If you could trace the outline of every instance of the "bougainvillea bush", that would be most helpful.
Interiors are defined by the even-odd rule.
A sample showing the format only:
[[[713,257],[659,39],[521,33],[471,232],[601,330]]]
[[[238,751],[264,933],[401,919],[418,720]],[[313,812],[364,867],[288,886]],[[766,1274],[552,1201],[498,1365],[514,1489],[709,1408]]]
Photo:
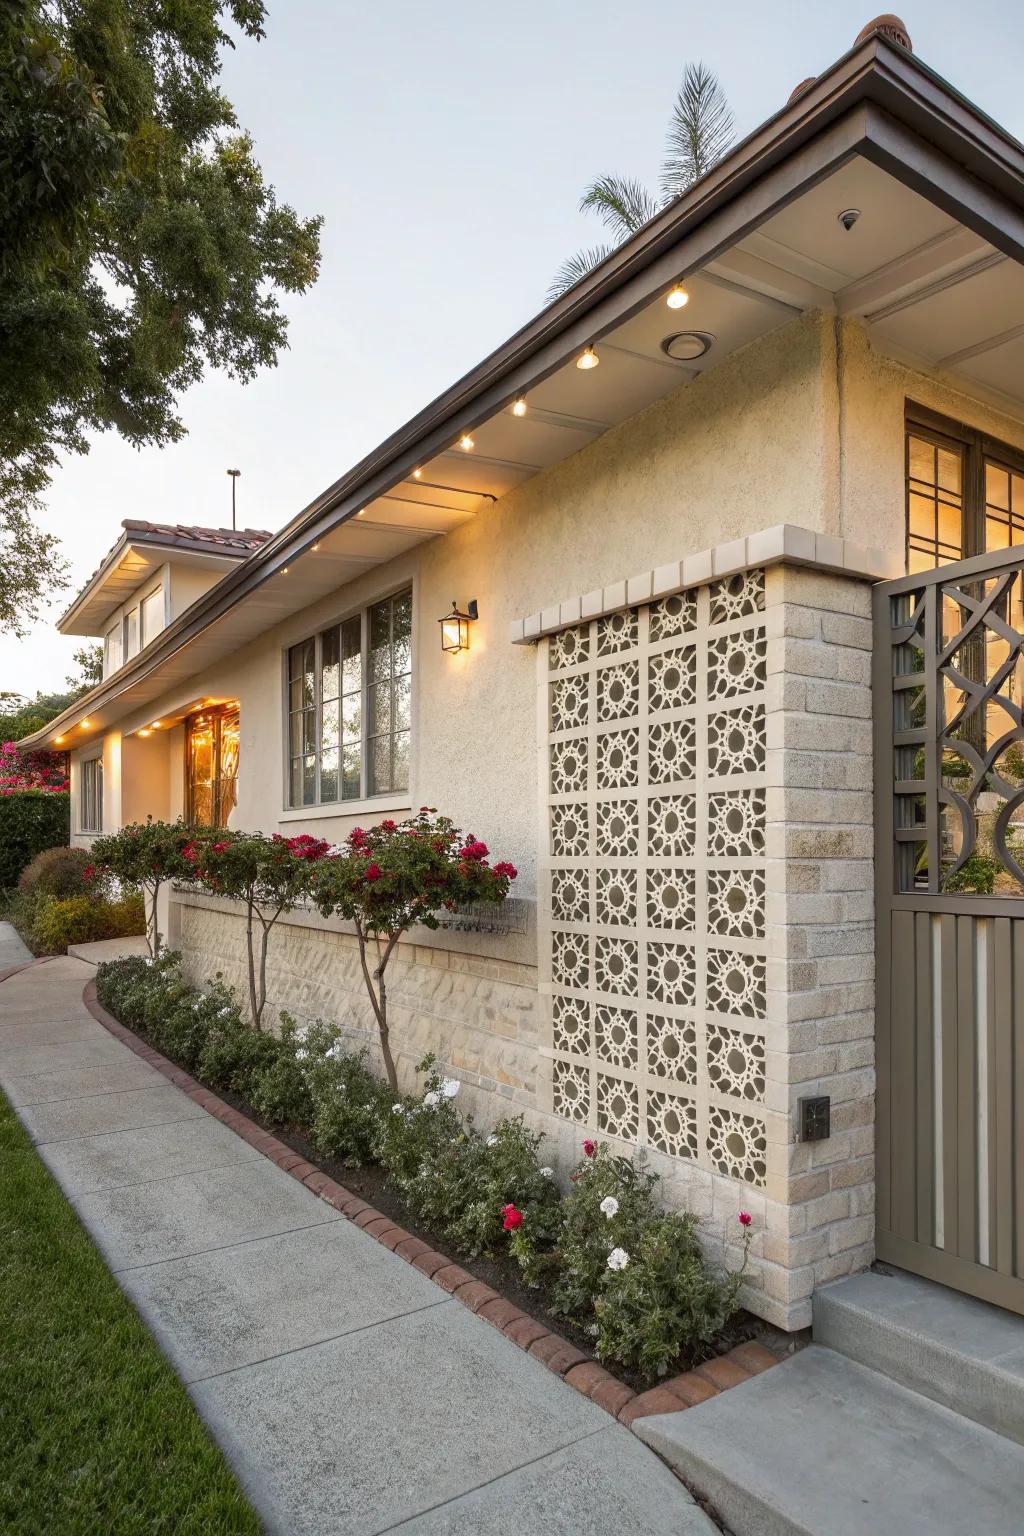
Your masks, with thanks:
[[[310,893],[322,916],[336,915],[354,923],[367,993],[377,1023],[382,1056],[389,1083],[397,1091],[397,1076],[389,1035],[386,969],[400,938],[416,923],[435,930],[439,925],[438,913],[476,902],[503,903],[518,872],[507,860],[490,865],[488,846],[470,834],[465,834],[448,818],[425,806],[416,817],[399,823],[387,818],[371,829],[354,828],[343,847],[321,863],[311,881]]]
[[[459,1256],[508,1255],[548,1309],[580,1327],[600,1357],[649,1381],[715,1352],[716,1341],[737,1308],[742,1272],[711,1268],[701,1249],[694,1217],[662,1209],[657,1199],[658,1179],[639,1152],[626,1158],[587,1138],[564,1195],[543,1158],[543,1140],[518,1117],[502,1120],[486,1135],[459,1111],[460,1084],[428,1057],[421,1063],[422,1091],[401,1096],[368,1070],[364,1052],[347,1051],[340,1028],[320,1021],[302,1032],[284,1015],[280,1034],[248,1028],[237,1002],[219,978],[200,993],[184,982],[177,957],[167,954],[155,962],[132,958],[99,966],[97,987],[104,1006],[214,1088],[237,1093],[271,1123],[300,1126],[320,1154],[354,1166],[375,1162],[383,1168],[413,1217]],[[752,1217],[739,1213],[745,1264]]]
[[[19,743],[5,740],[0,746],[0,797],[31,789],[49,793],[64,793],[70,789],[65,754],[40,750],[32,751],[23,749]]]

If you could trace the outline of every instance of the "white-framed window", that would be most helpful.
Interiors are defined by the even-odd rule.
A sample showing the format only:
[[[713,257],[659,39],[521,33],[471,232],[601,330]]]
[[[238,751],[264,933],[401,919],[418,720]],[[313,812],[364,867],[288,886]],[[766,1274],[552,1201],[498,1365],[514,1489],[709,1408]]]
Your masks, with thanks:
[[[140,648],[140,610],[137,605],[126,613],[124,621],[125,642],[124,649],[124,657],[126,661],[137,654]]]
[[[163,586],[161,586],[144,598],[141,605],[141,643],[144,648],[165,628],[164,619],[165,615]]]
[[[79,831],[86,833],[98,833],[102,831],[103,780],[102,758],[98,757],[82,761],[79,766]]]
[[[407,790],[409,783],[411,676],[412,594],[407,588],[291,647],[287,654],[286,700],[288,755],[287,803],[291,808],[360,800]]]
[[[103,667],[104,677],[108,676],[117,670],[122,664],[122,624],[120,621],[108,630],[104,638],[104,662]]]

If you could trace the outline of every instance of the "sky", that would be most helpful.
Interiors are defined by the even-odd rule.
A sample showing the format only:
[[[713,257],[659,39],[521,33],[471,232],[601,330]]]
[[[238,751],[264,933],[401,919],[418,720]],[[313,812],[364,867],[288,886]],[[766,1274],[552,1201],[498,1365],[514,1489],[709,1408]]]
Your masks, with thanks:
[[[60,690],[81,639],[57,636],[53,622],[120,533],[123,517],[230,526],[230,467],[238,467],[238,525],[278,529],[385,437],[541,309],[551,277],[567,254],[602,238],[600,227],[576,208],[586,183],[602,172],[639,176],[656,189],[665,127],[684,64],[700,59],[719,76],[743,136],[781,106],[795,85],[841,57],[873,14],[872,3],[765,4],[742,0],[721,7],[674,0],[520,0],[505,6],[442,0],[428,6],[408,0],[268,0],[267,37],[260,44],[244,41],[224,56],[223,85],[281,202],[324,217],[321,276],[308,294],[287,299],[289,350],[247,387],[211,373],[180,402],[188,437],[172,447],[137,451],[111,433],[96,438],[88,455],[60,465],[38,521],[61,537],[72,583],[25,641],[0,634],[0,690]],[[1023,44],[1011,0],[918,0],[901,10],[917,54],[1015,135],[1024,139]]]

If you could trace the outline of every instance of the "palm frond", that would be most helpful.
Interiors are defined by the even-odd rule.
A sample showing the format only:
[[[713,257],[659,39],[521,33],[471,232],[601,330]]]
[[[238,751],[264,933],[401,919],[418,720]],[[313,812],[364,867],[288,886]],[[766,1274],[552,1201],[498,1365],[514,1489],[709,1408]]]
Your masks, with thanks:
[[[598,178],[586,190],[579,204],[580,212],[595,212],[606,227],[614,232],[617,245],[636,232],[658,212],[658,203],[638,180],[609,175]]]
[[[679,196],[700,179],[718,162],[733,144],[735,135],[733,115],[721,86],[714,74],[699,62],[685,66],[682,82],[672,109],[661,176],[661,190],[666,203]]]
[[[612,252],[614,247],[606,245],[579,251],[565,261],[555,274],[547,291],[546,302],[551,303],[581,280]]]

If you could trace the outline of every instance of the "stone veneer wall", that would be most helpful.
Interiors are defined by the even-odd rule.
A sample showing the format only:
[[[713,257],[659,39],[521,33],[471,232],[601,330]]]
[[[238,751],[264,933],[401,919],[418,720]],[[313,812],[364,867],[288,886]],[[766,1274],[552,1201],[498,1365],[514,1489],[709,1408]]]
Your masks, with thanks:
[[[873,1255],[873,964],[870,649],[870,588],[864,580],[779,563],[765,571],[764,790],[764,885],[763,936],[764,1018],[740,1023],[763,1040],[763,1085],[756,1118],[764,1124],[764,1165],[749,1182],[717,1172],[711,1157],[671,1156],[649,1144],[651,1164],[663,1175],[665,1200],[697,1214],[711,1259],[738,1258],[738,1211],[747,1208],[755,1218],[745,1302],[753,1311],[788,1329],[808,1325],[813,1285],[869,1264]],[[431,935],[428,942],[401,944],[389,969],[393,1035],[405,1084],[412,1085],[414,1063],[429,1050],[465,1084],[461,1103],[485,1128],[502,1115],[519,1113],[550,1138],[549,1158],[563,1173],[577,1158],[585,1124],[553,1112],[553,1045],[543,915],[540,958],[546,981],[539,986],[532,939]],[[273,932],[269,969],[269,1008],[286,1008],[302,1021],[331,1017],[373,1053],[375,1034],[352,936],[307,914],[291,914]],[[169,931],[196,982],[220,971],[244,994],[244,928],[238,913],[226,902],[189,894],[176,897]],[[796,1102],[802,1094],[832,1097],[832,1136],[827,1142],[796,1142]]]

